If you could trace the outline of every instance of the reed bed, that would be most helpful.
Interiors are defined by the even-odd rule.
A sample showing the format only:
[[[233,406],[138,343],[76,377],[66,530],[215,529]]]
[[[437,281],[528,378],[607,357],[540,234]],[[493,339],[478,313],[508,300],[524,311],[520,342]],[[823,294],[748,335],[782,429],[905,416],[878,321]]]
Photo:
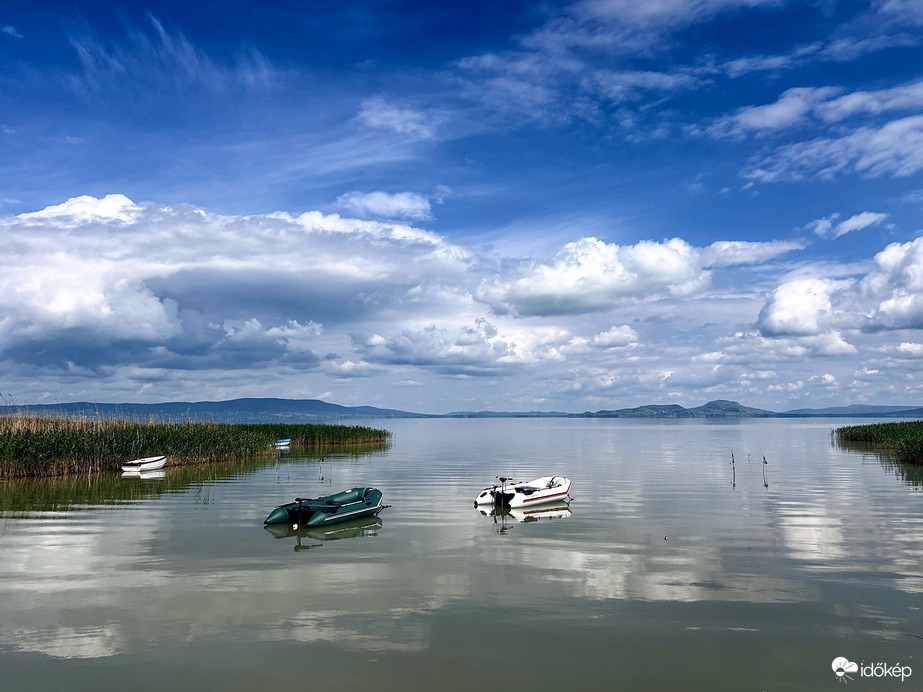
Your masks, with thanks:
[[[90,471],[120,470],[121,463],[129,459],[162,454],[167,455],[169,465],[208,462],[224,462],[265,454],[275,439],[291,438],[293,446],[330,446],[374,442],[387,442],[391,437],[389,431],[367,427],[318,424],[227,424],[204,422],[138,422],[108,419],[14,415],[0,417],[0,477],[47,476]]]
[[[901,422],[851,426],[839,428],[834,432],[839,442],[863,443],[877,448],[898,461],[910,464],[923,464],[923,421]]]

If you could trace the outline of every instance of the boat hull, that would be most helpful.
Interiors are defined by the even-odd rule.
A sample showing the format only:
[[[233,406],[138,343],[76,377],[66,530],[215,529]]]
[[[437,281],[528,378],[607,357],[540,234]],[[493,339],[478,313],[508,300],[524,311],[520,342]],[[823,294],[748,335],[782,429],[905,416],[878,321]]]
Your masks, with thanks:
[[[570,502],[570,492],[572,485],[570,479],[562,476],[544,476],[525,482],[523,481],[485,488],[475,499],[475,506],[494,505],[508,507],[512,509],[529,507],[546,503]]]
[[[278,524],[284,523],[301,526],[318,527],[377,515],[384,509],[381,492],[374,488],[354,488],[334,495],[317,498],[296,498],[296,501],[277,507],[264,519],[264,524]]]
[[[121,465],[122,470],[126,472],[143,472],[152,471],[164,468],[165,464],[165,455],[154,456],[137,459],[126,462]]]

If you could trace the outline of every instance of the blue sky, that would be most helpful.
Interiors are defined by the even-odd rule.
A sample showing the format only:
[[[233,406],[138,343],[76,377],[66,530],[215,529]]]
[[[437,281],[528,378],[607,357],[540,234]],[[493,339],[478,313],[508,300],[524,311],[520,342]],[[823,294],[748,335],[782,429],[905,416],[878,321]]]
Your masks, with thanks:
[[[463,409],[584,411],[660,402],[693,406],[718,397],[777,410],[854,403],[923,405],[923,1],[785,2],[778,0],[581,0],[570,3],[479,2],[187,3],[33,2],[2,0],[0,15],[0,393],[13,402],[198,400],[256,396],[311,398],[437,413]]]

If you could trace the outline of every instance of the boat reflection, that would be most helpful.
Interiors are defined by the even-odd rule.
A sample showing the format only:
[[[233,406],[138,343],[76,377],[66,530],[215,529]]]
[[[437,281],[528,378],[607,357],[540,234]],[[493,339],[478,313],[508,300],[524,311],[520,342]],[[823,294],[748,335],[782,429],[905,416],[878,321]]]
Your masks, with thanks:
[[[477,507],[477,511],[483,516],[493,518],[495,523],[502,524],[508,521],[524,523],[537,521],[541,519],[561,519],[571,517],[572,511],[569,504],[561,502],[541,505],[536,507],[526,508],[513,508],[498,506],[485,506]]]
[[[161,468],[160,470],[144,471],[126,471],[121,474],[121,478],[126,479],[140,479],[144,480],[159,479],[165,479],[165,471]]]
[[[383,526],[382,518],[377,517],[364,517],[328,526],[310,527],[301,526],[295,530],[292,524],[266,524],[263,528],[277,539],[296,537],[294,549],[297,552],[319,547],[326,541],[377,535],[377,531]],[[303,544],[302,539],[310,539],[322,542],[315,544]]]

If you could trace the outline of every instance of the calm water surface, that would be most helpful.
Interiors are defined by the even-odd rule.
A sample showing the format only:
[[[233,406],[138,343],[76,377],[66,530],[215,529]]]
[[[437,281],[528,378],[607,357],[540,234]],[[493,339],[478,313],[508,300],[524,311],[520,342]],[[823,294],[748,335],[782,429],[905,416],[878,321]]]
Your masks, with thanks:
[[[923,502],[919,479],[871,454],[840,449],[831,444],[830,429],[844,420],[651,421],[545,419],[373,421],[395,433],[390,447],[366,453],[299,454],[207,469],[167,468],[164,480],[128,480],[109,474],[0,484],[0,690],[137,690],[257,690],[276,685],[321,686],[349,690],[468,690],[481,685],[510,685],[511,689],[740,690],[838,690],[831,662],[839,655],[857,663],[908,666],[912,673],[905,681],[852,673],[851,690],[923,690]],[[261,524],[271,508],[298,495],[320,495],[364,484],[377,486],[391,505],[372,526],[350,527],[334,536],[271,534]],[[530,521],[484,516],[472,507],[473,497],[499,473],[525,478],[548,474],[568,475],[574,482],[570,515]]]

